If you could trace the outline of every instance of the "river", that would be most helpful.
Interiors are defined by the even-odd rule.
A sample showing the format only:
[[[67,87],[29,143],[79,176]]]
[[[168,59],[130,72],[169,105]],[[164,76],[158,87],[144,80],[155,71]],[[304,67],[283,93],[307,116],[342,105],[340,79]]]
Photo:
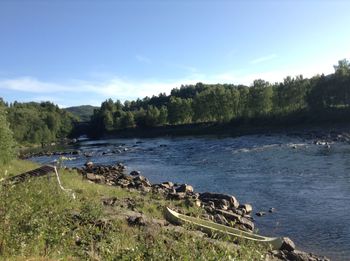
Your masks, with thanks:
[[[262,211],[268,213],[262,217],[253,216],[260,234],[272,236],[289,236],[299,249],[327,256],[334,260],[349,260],[350,256],[350,145],[346,143],[334,143],[329,147],[313,144],[313,140],[305,140],[301,137],[281,135],[251,135],[238,137],[198,137],[131,139],[88,140],[80,142],[77,148],[83,152],[91,153],[93,157],[75,156],[74,160],[64,162],[68,166],[82,166],[87,160],[101,164],[113,164],[120,162],[126,165],[128,171],[139,170],[153,183],[168,181],[191,184],[199,193],[206,191],[233,194],[242,203],[252,203],[255,212]],[[58,157],[34,157],[32,160],[42,163],[49,163]],[[271,208],[276,208],[272,214],[267,211]]]

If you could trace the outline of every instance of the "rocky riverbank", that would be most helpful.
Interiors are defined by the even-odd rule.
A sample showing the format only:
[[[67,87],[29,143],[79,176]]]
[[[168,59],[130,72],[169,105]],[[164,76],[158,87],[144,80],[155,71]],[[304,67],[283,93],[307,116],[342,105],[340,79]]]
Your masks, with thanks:
[[[332,144],[337,142],[344,143],[350,143],[350,126],[322,127],[297,127],[299,126],[286,129],[271,129],[267,128],[257,129],[245,132],[241,132],[226,134],[218,134],[221,135],[237,136],[252,135],[264,135],[268,136],[275,135],[283,135],[302,138],[305,141],[309,143],[330,148]],[[28,150],[21,151],[19,157],[22,159],[28,159],[32,157],[50,156],[82,157],[89,158],[95,155],[89,151],[82,151],[74,148],[59,150],[54,146],[49,146],[39,151],[35,150],[34,151]],[[111,151],[102,152],[101,155],[110,155],[123,153],[129,151],[125,146],[121,146]],[[112,139],[113,136],[107,137]],[[216,135],[214,132],[212,135]]]
[[[151,193],[159,196],[166,200],[177,201],[184,201],[186,205],[199,208],[201,212],[200,218],[210,220],[225,225],[239,228],[248,231],[253,231],[255,227],[252,215],[253,211],[253,207],[249,204],[241,204],[236,197],[231,195],[212,193],[208,192],[202,193],[195,192],[194,188],[190,185],[186,184],[177,184],[169,181],[158,184],[153,184],[138,171],[133,171],[126,175],[126,168],[121,164],[110,166],[106,166],[96,165],[91,162],[87,162],[83,168],[75,168],[82,177],[90,182],[112,186],[116,186],[130,190],[137,190],[143,193]],[[296,250],[294,244],[289,238],[285,238],[283,248],[278,251],[271,251],[267,260],[289,260],[314,261],[329,260],[329,259],[300,251]],[[131,225],[145,225],[147,224],[141,214],[134,216],[128,216],[128,223]],[[105,198],[102,203],[106,206],[112,206],[120,203],[117,198]],[[133,205],[135,202],[130,201],[127,205]],[[164,225],[164,222],[157,222]],[[181,208],[176,210],[181,212]]]

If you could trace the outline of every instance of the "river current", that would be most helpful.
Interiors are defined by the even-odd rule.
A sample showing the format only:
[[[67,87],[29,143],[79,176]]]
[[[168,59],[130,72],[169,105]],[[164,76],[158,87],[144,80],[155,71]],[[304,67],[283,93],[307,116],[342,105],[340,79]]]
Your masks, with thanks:
[[[113,164],[121,162],[127,166],[127,171],[139,170],[153,183],[168,181],[191,184],[199,193],[206,191],[232,194],[242,203],[252,203],[254,212],[263,211],[267,213],[264,217],[253,216],[260,234],[272,236],[289,236],[296,244],[297,248],[310,252],[327,256],[334,260],[350,260],[350,145],[346,143],[333,143],[330,147],[313,144],[313,140],[305,140],[300,137],[294,137],[283,135],[251,135],[239,137],[192,137],[170,138],[89,140],[80,142],[77,149],[92,155],[89,159],[82,155],[75,156],[74,160],[64,162],[68,166],[82,166],[87,160],[100,164]],[[50,163],[59,156],[31,158],[41,163]],[[271,208],[276,210],[272,213],[267,212]]]

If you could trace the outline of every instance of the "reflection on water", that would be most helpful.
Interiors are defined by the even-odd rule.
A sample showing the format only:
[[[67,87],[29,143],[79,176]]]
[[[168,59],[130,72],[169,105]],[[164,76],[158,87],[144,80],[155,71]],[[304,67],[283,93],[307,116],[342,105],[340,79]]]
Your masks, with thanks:
[[[197,191],[207,191],[233,194],[242,202],[252,203],[256,211],[268,211],[272,206],[277,211],[260,218],[256,218],[257,226],[261,233],[268,235],[280,235],[292,237],[299,248],[329,256],[336,260],[343,260],[350,257],[350,145],[342,143],[333,143],[330,148],[313,144],[312,142],[293,137],[282,136],[257,136],[253,135],[235,138],[218,138],[212,137],[190,138],[123,139],[92,141],[85,141],[81,143],[79,148],[83,153],[88,152],[93,157],[89,158],[81,155],[75,160],[66,163],[70,166],[81,166],[88,160],[102,164],[113,164],[117,162],[122,162],[127,165],[129,170],[138,169],[153,182],[160,182],[168,180],[181,183],[188,183],[194,186]],[[55,157],[38,157],[33,160],[46,163],[52,161]]]

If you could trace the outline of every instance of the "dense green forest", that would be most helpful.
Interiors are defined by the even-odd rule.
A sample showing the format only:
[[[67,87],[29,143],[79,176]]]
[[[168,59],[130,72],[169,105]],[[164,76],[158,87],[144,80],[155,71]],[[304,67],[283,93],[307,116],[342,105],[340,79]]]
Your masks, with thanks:
[[[16,102],[9,104],[4,103],[2,99],[0,99],[2,108],[1,115],[2,118],[5,114],[14,138],[19,144],[48,144],[57,140],[65,138],[70,134],[74,126],[75,118],[68,112],[59,108],[58,106],[50,102],[34,103],[36,102],[22,103]]]
[[[194,85],[185,85],[178,89],[172,89],[170,96],[162,93],[157,96],[147,97],[135,101],[115,102],[111,99],[102,102],[100,109],[96,109],[91,119],[92,134],[96,136],[118,130],[136,127],[140,128],[160,126],[211,122],[226,123],[231,123],[236,126],[242,124],[265,124],[273,122],[278,123],[299,123],[331,121],[343,121],[350,118],[343,115],[348,115],[350,102],[350,63],[345,59],[338,62],[338,65],[334,66],[335,73],[330,75],[318,75],[306,80],[302,75],[294,77],[287,76],[282,83],[270,83],[261,79],[255,80],[251,86],[228,84],[208,84],[198,83]]]
[[[94,112],[94,110],[98,108],[98,107],[93,106],[89,105],[83,105],[79,106],[76,106],[70,107],[63,109],[74,115],[78,120],[78,121],[85,122],[90,121],[90,119]]]

